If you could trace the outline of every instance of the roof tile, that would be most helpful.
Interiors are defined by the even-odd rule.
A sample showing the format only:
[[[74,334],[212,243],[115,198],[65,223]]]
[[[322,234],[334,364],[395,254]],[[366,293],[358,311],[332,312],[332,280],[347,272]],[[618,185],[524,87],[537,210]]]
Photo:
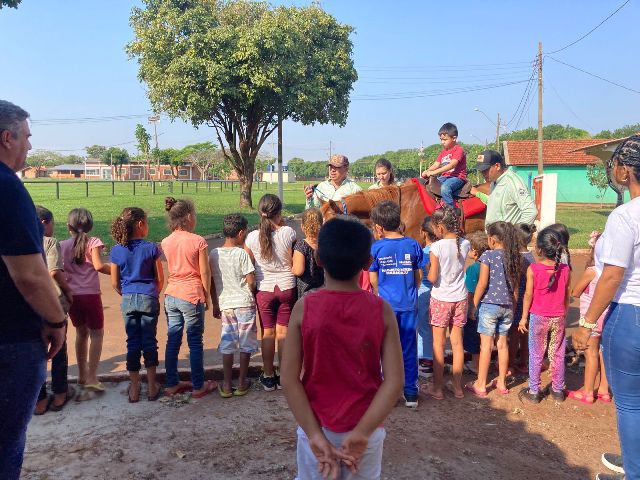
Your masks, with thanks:
[[[598,162],[598,157],[576,150],[585,147],[608,142],[613,140],[601,139],[581,139],[577,140],[543,140],[543,159],[545,165],[593,165]],[[522,141],[504,141],[504,148],[507,164],[516,166],[521,165],[537,165],[538,144],[536,140],[524,140]]]

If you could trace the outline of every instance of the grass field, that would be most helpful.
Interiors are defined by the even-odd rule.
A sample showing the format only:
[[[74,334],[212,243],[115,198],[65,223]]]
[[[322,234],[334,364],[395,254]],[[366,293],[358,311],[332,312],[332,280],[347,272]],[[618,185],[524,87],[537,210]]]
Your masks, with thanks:
[[[147,211],[149,218],[149,240],[159,241],[168,234],[165,220],[164,197],[170,195],[179,198],[190,198],[195,202],[198,221],[196,233],[206,235],[221,232],[223,216],[229,213],[236,212],[244,214],[252,226],[258,222],[258,216],[255,210],[239,208],[239,194],[237,184],[232,192],[230,184],[221,189],[219,184],[212,184],[210,192],[207,187],[200,184],[196,193],[195,184],[186,182],[173,182],[173,193],[169,192],[168,183],[156,184],[156,193],[152,195],[151,184],[146,182],[136,182],[134,197],[132,182],[116,183],[115,193],[112,197],[111,183],[89,182],[89,197],[85,196],[85,182],[60,182],[60,198],[56,199],[56,186],[52,183],[39,182],[25,184],[35,203],[51,209],[56,220],[56,235],[59,240],[69,237],[66,228],[66,216],[71,209],[79,207],[87,208],[92,212],[94,219],[93,235],[99,237],[110,247],[113,243],[110,234],[110,226],[113,219],[127,206],[138,206]],[[571,248],[588,248],[587,241],[592,230],[603,230],[610,208],[582,207],[559,207],[556,221],[564,223],[569,227],[572,236],[570,244]],[[284,185],[285,214],[300,213],[304,208],[303,181]],[[253,195],[253,204],[257,207],[258,200],[265,192],[265,185],[260,183],[260,190],[254,184]],[[267,185],[266,192],[277,193],[277,185]],[[369,184],[360,184],[366,188]]]

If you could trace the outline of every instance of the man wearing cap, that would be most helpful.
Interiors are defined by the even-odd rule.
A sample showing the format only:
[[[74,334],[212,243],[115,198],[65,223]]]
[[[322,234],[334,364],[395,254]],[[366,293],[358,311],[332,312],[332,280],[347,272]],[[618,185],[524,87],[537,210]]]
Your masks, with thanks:
[[[505,221],[515,224],[520,223],[533,224],[538,212],[525,184],[521,178],[510,168],[506,164],[500,153],[492,150],[485,150],[478,156],[476,170],[481,172],[486,182],[491,182],[491,192],[487,200],[485,226],[498,221]],[[472,193],[478,195],[477,191],[473,188]]]
[[[329,179],[320,183],[314,188],[308,184],[304,188],[306,199],[306,208],[320,207],[321,203],[331,200],[337,201],[345,196],[362,191],[361,187],[351,180],[347,178],[349,167],[349,161],[347,157],[343,155],[333,155],[328,163],[329,175]]]

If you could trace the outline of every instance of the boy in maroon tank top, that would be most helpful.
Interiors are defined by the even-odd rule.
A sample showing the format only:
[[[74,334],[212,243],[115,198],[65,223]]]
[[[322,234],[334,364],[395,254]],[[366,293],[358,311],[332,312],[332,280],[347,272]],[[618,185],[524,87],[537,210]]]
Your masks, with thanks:
[[[295,305],[290,320],[281,375],[281,380],[288,403],[299,425],[298,432],[297,459],[299,479],[346,478],[357,471],[360,478],[380,479],[382,450],[385,432],[381,425],[400,397],[404,380],[402,353],[397,324],[392,308],[385,301],[369,292],[359,289],[361,271],[370,265],[371,233],[359,221],[337,217],[327,222],[320,231],[318,239],[317,261],[325,270],[325,287],[302,298]]]

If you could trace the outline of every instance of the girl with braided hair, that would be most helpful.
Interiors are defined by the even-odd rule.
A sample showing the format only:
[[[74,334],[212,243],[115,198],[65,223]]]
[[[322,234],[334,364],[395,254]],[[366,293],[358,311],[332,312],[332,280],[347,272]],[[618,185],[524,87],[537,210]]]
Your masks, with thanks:
[[[128,390],[129,403],[139,402],[141,387],[140,371],[141,367],[140,357],[142,353],[147,374],[148,389],[147,398],[152,402],[160,397],[160,386],[156,379],[156,369],[158,365],[158,344],[156,336],[157,324],[160,311],[159,295],[164,283],[164,276],[160,257],[161,253],[157,244],[145,240],[149,229],[146,212],[138,207],[127,207],[113,222],[111,228],[112,237],[117,243],[110,252],[111,266],[111,281],[113,289],[122,297],[121,308],[127,336],[127,350],[126,365],[131,381]]]
[[[467,320],[467,308],[468,302],[464,274],[465,261],[471,247],[469,242],[461,237],[459,219],[451,207],[446,206],[435,211],[431,218],[432,229],[438,240],[431,245],[428,279],[433,285],[430,302],[430,311],[433,336],[433,383],[427,384],[426,393],[436,400],[443,399],[444,352],[447,329],[450,329],[450,340],[453,353],[453,380],[447,387],[457,399],[464,397],[461,381],[464,364],[464,353],[462,339],[463,328]]]
[[[562,256],[567,250],[562,239],[555,229],[547,227],[539,233],[536,244],[536,253],[540,261],[529,266],[527,270],[527,282],[523,302],[522,316],[519,325],[519,331],[523,333],[529,331],[529,388],[525,387],[520,393],[520,398],[538,404],[542,398],[540,387],[540,377],[545,349],[548,347],[552,383],[551,394],[556,401],[564,401],[565,395],[564,390],[565,386],[564,379],[565,366],[564,362],[565,346],[565,318],[570,298],[570,270],[568,265],[561,262]]]

